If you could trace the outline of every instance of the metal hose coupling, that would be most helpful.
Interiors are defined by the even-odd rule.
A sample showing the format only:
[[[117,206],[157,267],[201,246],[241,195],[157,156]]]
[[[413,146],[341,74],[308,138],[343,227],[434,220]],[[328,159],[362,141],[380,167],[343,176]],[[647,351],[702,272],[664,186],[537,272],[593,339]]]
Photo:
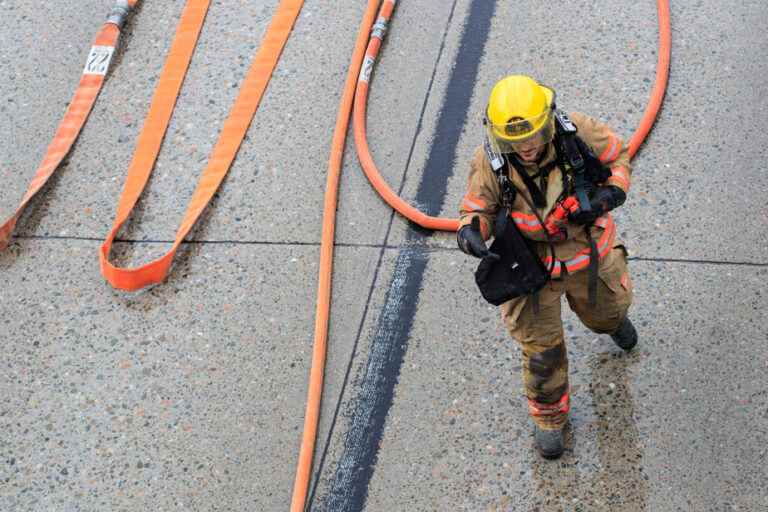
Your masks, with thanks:
[[[122,29],[130,12],[132,7],[127,0],[116,0],[116,3],[112,10],[107,18],[107,23],[111,23],[117,25],[121,29]]]
[[[386,34],[388,27],[388,20],[384,19],[385,18],[380,17],[372,27],[371,38],[377,38],[382,40]]]
[[[377,38],[383,41],[388,29],[389,21],[392,12],[391,10],[389,15],[380,15],[375,23],[372,28],[371,34],[371,38]],[[393,11],[396,4],[396,0],[387,0],[392,6]],[[384,8],[382,8],[382,12],[384,12]]]

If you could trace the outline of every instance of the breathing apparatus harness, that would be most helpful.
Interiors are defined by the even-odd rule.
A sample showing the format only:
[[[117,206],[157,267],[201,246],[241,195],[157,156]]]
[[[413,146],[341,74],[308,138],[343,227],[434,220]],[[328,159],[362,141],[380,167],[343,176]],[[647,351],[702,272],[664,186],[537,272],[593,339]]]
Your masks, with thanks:
[[[610,170],[603,166],[586,143],[577,136],[577,128],[564,112],[560,111],[553,105],[555,128],[554,146],[557,155],[554,162],[542,167],[537,175],[530,177],[514,153],[506,155],[494,151],[487,137],[484,146],[487,158],[501,188],[502,208],[497,215],[493,243],[489,251],[499,255],[501,259],[482,258],[475,275],[476,282],[485,299],[496,306],[513,298],[525,295],[532,295],[534,312],[538,312],[538,292],[550,279],[556,260],[553,238],[548,230],[544,230],[551,255],[551,266],[546,268],[536,250],[534,241],[522,235],[510,216],[512,205],[519,192],[508,175],[507,169],[514,169],[528,189],[532,199],[520,194],[542,226],[546,226],[537,209],[547,207],[543,190],[548,173],[557,165],[561,168],[563,179],[563,193],[557,202],[562,202],[568,196],[575,195],[582,212],[591,210],[590,196],[598,185],[606,181],[610,175]],[[590,306],[595,307],[597,294],[597,274],[599,259],[596,244],[591,235],[591,224],[586,224],[585,232],[590,244],[589,278],[588,289]],[[540,177],[541,189],[533,180]]]
[[[578,130],[565,113],[558,110],[553,105],[555,118],[555,147],[557,155],[557,160],[563,172],[564,180],[571,182],[563,184],[563,195],[560,199],[561,202],[570,192],[576,196],[581,212],[587,212],[591,210],[590,198],[596,187],[603,183],[611,176],[611,172],[594,154],[590,147],[580,138],[576,135]],[[590,245],[590,253],[588,271],[588,299],[590,307],[595,307],[597,300],[597,278],[599,257],[596,244],[591,233],[592,222],[584,225],[586,237]]]

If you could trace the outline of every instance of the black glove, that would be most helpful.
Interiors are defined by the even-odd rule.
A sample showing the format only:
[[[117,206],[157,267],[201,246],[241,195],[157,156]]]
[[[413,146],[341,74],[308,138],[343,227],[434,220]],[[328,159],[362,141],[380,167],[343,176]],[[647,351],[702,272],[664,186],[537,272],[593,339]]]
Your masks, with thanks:
[[[581,207],[574,213],[569,214],[569,219],[573,222],[580,225],[586,225],[591,224],[598,218],[608,212],[622,205],[626,199],[626,194],[621,188],[611,185],[606,185],[597,188],[592,196],[590,200],[590,210],[584,211]]]
[[[474,216],[470,225],[462,226],[457,233],[457,242],[460,249],[468,255],[480,258],[490,257],[491,259],[498,260],[500,256],[487,250],[487,247],[480,230],[480,220],[478,216]]]

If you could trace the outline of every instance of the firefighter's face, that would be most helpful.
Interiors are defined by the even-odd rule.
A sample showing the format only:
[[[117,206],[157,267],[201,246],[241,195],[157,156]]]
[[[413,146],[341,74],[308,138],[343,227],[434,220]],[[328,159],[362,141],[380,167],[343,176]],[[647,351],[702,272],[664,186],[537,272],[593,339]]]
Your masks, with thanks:
[[[537,134],[524,142],[513,143],[512,146],[516,154],[525,162],[534,162],[537,160],[545,146],[544,138],[541,133]]]

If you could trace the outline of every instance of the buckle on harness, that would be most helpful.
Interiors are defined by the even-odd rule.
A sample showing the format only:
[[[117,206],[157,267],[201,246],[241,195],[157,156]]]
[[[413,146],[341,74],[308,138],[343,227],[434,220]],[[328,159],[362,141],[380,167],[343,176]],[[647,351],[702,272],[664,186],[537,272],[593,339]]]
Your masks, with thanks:
[[[504,168],[505,162],[503,155],[494,151],[491,146],[490,142],[487,138],[484,142],[484,148],[489,162],[494,172],[497,173]]]
[[[577,128],[572,122],[566,113],[560,110],[555,109],[554,113],[555,117],[560,129],[562,134],[577,134]]]

